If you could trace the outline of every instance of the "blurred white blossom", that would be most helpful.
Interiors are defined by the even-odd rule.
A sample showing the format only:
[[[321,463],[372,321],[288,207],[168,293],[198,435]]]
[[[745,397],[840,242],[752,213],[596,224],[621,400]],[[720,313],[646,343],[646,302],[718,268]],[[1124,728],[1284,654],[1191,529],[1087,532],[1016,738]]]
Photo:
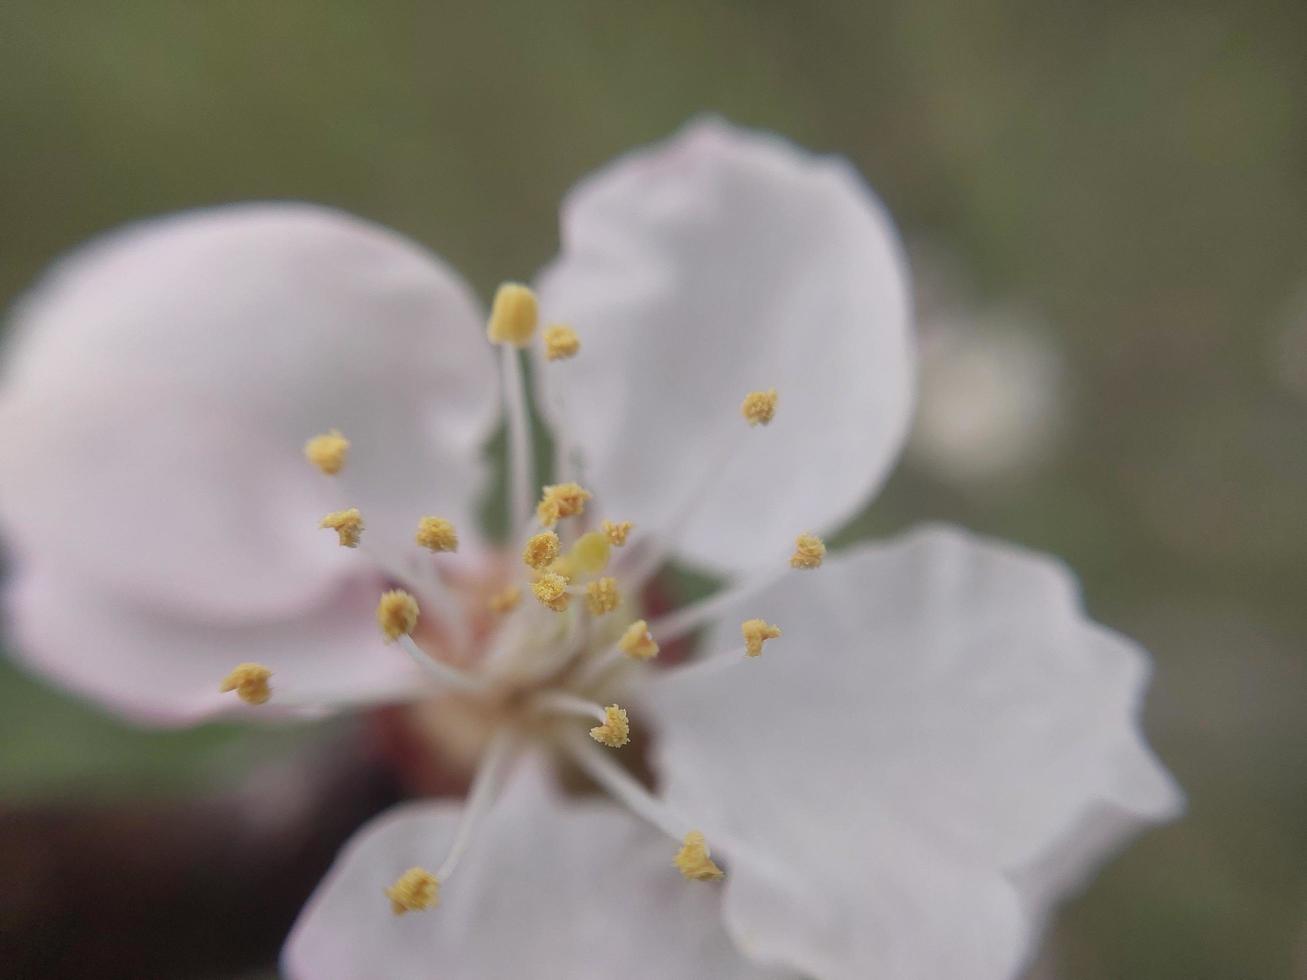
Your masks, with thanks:
[[[942,480],[962,486],[977,487],[1009,481],[1032,473],[1056,451],[1066,412],[1064,364],[1051,332],[1037,319],[1019,313],[999,310],[973,315],[957,312],[925,321],[921,329],[920,391],[917,415],[908,446],[911,458]]]

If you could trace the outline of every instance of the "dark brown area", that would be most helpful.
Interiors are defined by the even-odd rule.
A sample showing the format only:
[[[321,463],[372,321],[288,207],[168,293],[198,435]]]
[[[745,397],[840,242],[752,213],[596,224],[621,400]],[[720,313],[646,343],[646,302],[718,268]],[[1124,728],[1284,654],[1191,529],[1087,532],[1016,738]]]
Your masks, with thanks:
[[[195,801],[79,805],[72,802],[0,808],[0,950],[0,975],[9,978],[200,978],[234,976],[272,963],[298,912],[346,839],[360,824],[398,799],[397,783],[386,768],[356,744],[336,744],[330,753],[289,760],[258,771],[235,792]]]

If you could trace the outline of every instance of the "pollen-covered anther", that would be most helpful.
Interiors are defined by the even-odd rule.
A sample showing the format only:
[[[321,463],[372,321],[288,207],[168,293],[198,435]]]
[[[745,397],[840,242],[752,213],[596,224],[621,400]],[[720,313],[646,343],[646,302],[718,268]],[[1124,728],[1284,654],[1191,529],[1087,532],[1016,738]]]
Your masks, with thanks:
[[[412,595],[402,590],[390,590],[382,594],[377,609],[377,621],[387,641],[391,643],[403,635],[411,634],[417,623],[419,615],[419,605]]]
[[[699,881],[719,880],[725,877],[724,873],[712,860],[703,834],[698,831],[691,831],[684,836],[682,847],[674,858],[674,865],[686,879]]]
[[[269,682],[272,672],[268,667],[254,663],[241,663],[232,670],[223,681],[219,689],[222,694],[234,691],[243,702],[253,705],[265,704],[271,698],[271,690]]]
[[[576,355],[580,349],[580,341],[576,333],[571,327],[561,324],[555,324],[548,327],[543,331],[542,336],[547,360],[552,361],[570,358]]]
[[[522,557],[525,564],[532,569],[538,569],[545,568],[559,556],[561,544],[557,534],[551,531],[546,531],[534,535],[528,540],[524,548]]]
[[[439,903],[439,881],[435,875],[421,867],[413,867],[404,872],[384,893],[390,899],[393,913],[397,916],[436,907]]]
[[[616,579],[611,577],[605,577],[586,584],[586,598],[589,611],[596,616],[603,615],[617,609],[621,599]]]
[[[458,536],[454,525],[446,519],[432,516],[424,516],[420,520],[415,536],[416,543],[434,552],[456,552],[458,547]]]
[[[778,396],[777,390],[773,388],[766,391],[754,391],[747,394],[741,406],[742,414],[750,426],[765,425],[770,423],[774,417]]]
[[[619,748],[629,743],[630,727],[627,712],[614,703],[604,708],[605,722],[590,729],[589,733],[591,737],[601,744],[613,748]]]
[[[651,659],[659,653],[659,647],[651,635],[646,621],[642,619],[634,622],[626,629],[617,644],[619,649],[630,658],[643,661]]]
[[[537,519],[542,526],[552,528],[560,519],[583,514],[586,500],[591,498],[590,493],[576,483],[555,484],[543,487],[542,497],[537,507]]]
[[[580,537],[568,553],[572,568],[578,573],[589,574],[598,574],[608,565],[611,549],[611,545],[606,534],[598,531],[590,531]]]
[[[808,570],[820,567],[826,553],[826,546],[820,538],[810,533],[805,532],[797,536],[795,543],[795,549],[790,559],[790,564],[792,568]]]
[[[518,606],[522,597],[522,590],[516,586],[510,586],[491,595],[486,605],[491,613],[499,615],[509,612]]]
[[[506,282],[499,287],[495,295],[487,327],[487,337],[493,343],[523,347],[529,344],[538,324],[538,303],[535,295],[529,287],[518,283]]]
[[[354,548],[358,546],[365,525],[360,512],[356,507],[348,509],[329,513],[321,519],[319,527],[325,529],[330,528],[337,532],[340,546]]]
[[[780,628],[761,619],[751,619],[742,623],[741,632],[745,642],[745,648],[747,656],[756,657],[762,653],[764,643],[768,640],[777,638],[782,635]]]
[[[607,536],[612,545],[618,547],[625,545],[628,536],[633,527],[632,522],[628,521],[615,522],[604,519],[601,526],[603,531]]]
[[[561,575],[551,572],[545,572],[532,583],[532,590],[536,598],[545,606],[556,612],[562,612],[566,610],[571,600],[571,595],[567,591],[568,579]]]
[[[338,430],[333,429],[326,433],[314,436],[305,443],[304,452],[307,459],[325,475],[334,475],[340,472],[345,465],[351,442]]]

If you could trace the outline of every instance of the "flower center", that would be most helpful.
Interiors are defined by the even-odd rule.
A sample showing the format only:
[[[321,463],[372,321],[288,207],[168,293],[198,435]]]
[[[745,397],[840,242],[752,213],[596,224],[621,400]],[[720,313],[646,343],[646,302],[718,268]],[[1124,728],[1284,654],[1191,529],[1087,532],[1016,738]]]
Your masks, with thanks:
[[[414,545],[431,553],[424,562],[371,550],[363,511],[342,499],[342,508],[322,518],[321,527],[336,531],[341,545],[366,552],[395,586],[380,597],[376,621],[386,640],[402,648],[429,682],[413,691],[412,717],[454,763],[477,764],[461,824],[445,861],[435,873],[413,866],[387,892],[397,914],[432,907],[495,796],[505,763],[526,742],[567,758],[628,807],[681,844],[673,864],[688,879],[706,881],[723,877],[701,834],[633,777],[615,754],[631,741],[634,722],[620,702],[648,677],[661,648],[716,618],[724,604],[760,586],[753,582],[648,622],[638,598],[676,542],[670,532],[628,543],[636,530],[629,520],[595,519],[600,501],[566,472],[567,456],[560,451],[556,468],[565,481],[543,487],[538,495],[520,350],[531,343],[538,324],[538,301],[526,286],[505,284],[495,297],[486,334],[500,349],[507,429],[511,541],[518,553],[494,558],[490,580],[470,583],[448,561],[459,548],[459,533],[450,521],[435,515],[415,515]],[[741,624],[742,646],[671,670],[713,671],[755,659],[782,631],[762,618]],[[242,663],[221,685],[250,704],[277,703],[270,667]],[[350,440],[333,430],[306,443],[305,456],[325,475],[346,475]],[[582,341],[571,328],[555,324],[544,331],[544,354],[549,361],[578,355]],[[767,426],[778,408],[775,389],[747,393],[740,409],[749,426]],[[806,532],[797,537],[790,567],[811,570],[821,565],[826,547]],[[683,528],[703,494],[691,494],[680,517],[665,532]]]

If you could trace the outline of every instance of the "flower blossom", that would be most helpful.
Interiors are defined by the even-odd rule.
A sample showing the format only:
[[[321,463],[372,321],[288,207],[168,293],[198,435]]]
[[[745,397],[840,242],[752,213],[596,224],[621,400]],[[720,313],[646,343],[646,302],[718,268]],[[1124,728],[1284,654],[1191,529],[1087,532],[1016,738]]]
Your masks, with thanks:
[[[467,801],[410,802],[358,833],[305,908],[283,954],[290,977],[625,977],[1010,978],[1022,967],[1050,906],[1134,828],[1175,814],[1180,796],[1137,729],[1147,654],[1084,616],[1072,577],[1055,561],[946,527],[925,527],[885,543],[829,551],[822,537],[863,507],[888,474],[909,428],[914,362],[905,267],[887,214],[847,164],[709,119],[586,178],[564,201],[561,254],[533,283],[501,286],[488,314],[442,260],[389,231],[324,208],[291,204],[242,205],[164,218],[119,231],[63,260],[18,307],[0,397],[0,512],[17,560],[7,596],[19,654],[37,671],[134,719],[175,726],[221,715],[273,717],[387,701],[409,702],[415,726],[474,771]],[[507,430],[510,542],[495,548],[472,519],[486,482],[481,448],[501,418]],[[671,560],[713,572],[726,584],[710,597],[663,614],[645,604],[645,584]],[[535,458],[523,351],[556,449],[552,461]],[[556,774],[577,769],[618,803],[563,793]]]

